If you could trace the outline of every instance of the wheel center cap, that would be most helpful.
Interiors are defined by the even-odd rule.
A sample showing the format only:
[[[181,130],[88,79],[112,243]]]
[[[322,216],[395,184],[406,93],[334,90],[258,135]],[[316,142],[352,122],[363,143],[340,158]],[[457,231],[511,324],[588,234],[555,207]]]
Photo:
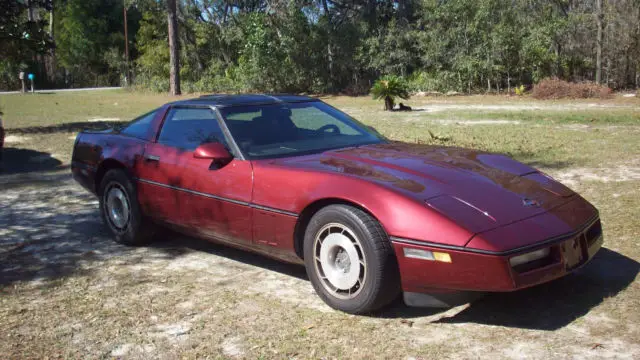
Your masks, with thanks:
[[[346,291],[350,294],[353,287],[360,281],[363,274],[359,265],[360,258],[353,240],[342,233],[335,232],[327,235],[322,242],[316,241],[316,246],[320,245],[319,253],[317,258],[318,264],[322,270],[321,276],[327,281],[332,291]]]
[[[337,253],[335,261],[336,265],[337,268],[344,273],[346,273],[349,271],[351,262],[349,257],[347,253],[344,249],[342,249]]]

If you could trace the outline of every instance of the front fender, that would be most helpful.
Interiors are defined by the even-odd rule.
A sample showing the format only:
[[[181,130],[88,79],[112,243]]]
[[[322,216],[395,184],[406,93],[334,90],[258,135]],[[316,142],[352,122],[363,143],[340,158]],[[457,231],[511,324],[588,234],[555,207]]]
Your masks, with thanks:
[[[254,189],[253,200],[255,204],[299,214],[309,205],[324,199],[338,199],[358,205],[378,219],[389,236],[400,237],[459,246],[464,246],[473,234],[442,215],[426,206],[425,202],[379,184],[371,182],[344,174],[297,168],[293,169],[264,162],[254,162]]]

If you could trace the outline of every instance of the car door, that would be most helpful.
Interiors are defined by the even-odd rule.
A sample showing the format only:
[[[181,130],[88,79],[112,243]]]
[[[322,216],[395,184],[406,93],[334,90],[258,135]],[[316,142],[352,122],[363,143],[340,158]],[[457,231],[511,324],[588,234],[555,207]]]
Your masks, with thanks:
[[[222,166],[217,166],[209,159],[194,158],[194,152],[199,145],[210,142],[219,142],[229,148],[227,139],[222,131],[216,114],[210,107],[195,107],[173,106],[167,112],[158,134],[156,138],[146,146],[139,172],[139,197],[146,213],[159,220],[179,227],[189,232],[230,242],[250,243],[252,239],[251,228],[251,217],[252,171],[251,162],[236,158]]]

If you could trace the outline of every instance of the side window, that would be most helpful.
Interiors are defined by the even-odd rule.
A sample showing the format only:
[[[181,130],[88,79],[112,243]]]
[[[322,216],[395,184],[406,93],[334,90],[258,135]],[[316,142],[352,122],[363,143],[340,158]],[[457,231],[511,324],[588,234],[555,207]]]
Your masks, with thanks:
[[[219,142],[227,146],[224,135],[218,123],[216,115],[211,109],[205,108],[172,108],[167,115],[159,135],[158,142],[162,144],[190,151],[194,150],[201,144],[211,142]]]
[[[157,109],[151,112],[143,115],[133,120],[125,127],[119,133],[142,139],[146,139],[150,125],[157,113]]]
[[[293,108],[291,118],[297,128],[309,130],[317,130],[325,126],[335,126],[340,130],[340,134],[349,135],[361,135],[358,131],[346,124],[331,116],[317,108],[312,106]]]

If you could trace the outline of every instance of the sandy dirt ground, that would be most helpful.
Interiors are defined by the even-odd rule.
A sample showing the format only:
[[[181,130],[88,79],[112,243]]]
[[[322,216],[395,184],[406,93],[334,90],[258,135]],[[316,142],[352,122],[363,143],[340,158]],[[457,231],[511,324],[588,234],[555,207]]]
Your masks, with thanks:
[[[398,301],[379,313],[357,317],[332,310],[317,297],[302,267],[284,264],[242,251],[165,231],[148,247],[127,247],[114,243],[99,217],[97,199],[71,180],[68,167],[77,124],[96,124],[130,118],[129,114],[105,111],[73,119],[71,126],[8,132],[5,171],[0,174],[0,359],[471,359],[479,358],[504,359],[640,359],[640,297],[638,237],[637,213],[640,190],[640,166],[636,147],[626,139],[638,135],[640,127],[634,124],[562,123],[544,124],[494,117],[471,119],[419,119],[422,114],[475,110],[479,111],[578,110],[629,107],[628,103],[541,103],[477,104],[463,104],[438,100],[413,107],[424,109],[401,118],[404,124],[419,130],[417,122],[439,126],[438,130],[465,139],[454,131],[478,130],[477,137],[502,130],[512,136],[530,128],[535,135],[556,129],[587,138],[590,149],[616,148],[606,161],[543,163],[543,170],[581,193],[600,208],[605,230],[605,246],[588,266],[562,279],[514,293],[490,294],[472,303],[446,310],[410,308]],[[349,97],[341,108],[357,117],[379,115],[363,100],[363,107],[352,107]],[[553,150],[552,146],[534,144],[530,147],[539,153]],[[390,131],[398,127],[392,118]],[[387,126],[382,120],[372,125]],[[496,134],[495,142],[505,142]]]
[[[0,178],[0,268],[2,298],[0,305],[0,352],[18,357],[38,357],[49,353],[52,357],[133,358],[221,357],[226,358],[430,358],[434,356],[450,358],[639,358],[640,346],[637,342],[638,325],[622,322],[597,308],[601,303],[621,301],[614,296],[634,281],[638,263],[606,248],[585,270],[567,278],[519,293],[490,295],[475,303],[443,311],[411,309],[398,302],[381,314],[370,316],[349,316],[330,309],[316,296],[301,267],[279,263],[254,255],[170,233],[149,247],[129,248],[113,243],[99,219],[96,199],[74,183],[66,172],[43,175],[19,174]],[[309,339],[290,339],[288,334],[304,332]],[[47,345],[44,350],[33,346],[33,341]],[[294,351],[290,347],[297,344],[306,346]]]

